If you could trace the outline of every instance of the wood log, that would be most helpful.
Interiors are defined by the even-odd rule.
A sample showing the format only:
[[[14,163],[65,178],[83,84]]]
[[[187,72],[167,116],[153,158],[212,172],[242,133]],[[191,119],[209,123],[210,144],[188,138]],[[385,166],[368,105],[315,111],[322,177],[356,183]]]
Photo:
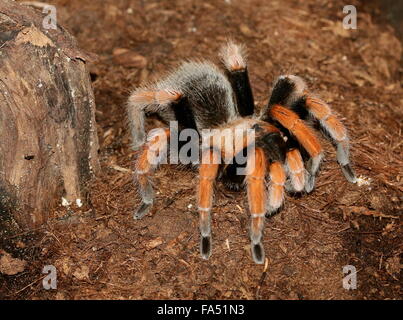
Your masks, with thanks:
[[[10,0],[0,0],[0,219],[13,219],[21,227],[25,229],[40,225],[46,222],[52,209],[62,201],[80,206],[85,201],[88,181],[99,168],[98,157],[98,141],[95,122],[95,105],[91,82],[85,63],[91,56],[78,49],[76,42],[68,32],[58,25],[56,30],[44,28],[42,23],[45,15],[40,11]]]

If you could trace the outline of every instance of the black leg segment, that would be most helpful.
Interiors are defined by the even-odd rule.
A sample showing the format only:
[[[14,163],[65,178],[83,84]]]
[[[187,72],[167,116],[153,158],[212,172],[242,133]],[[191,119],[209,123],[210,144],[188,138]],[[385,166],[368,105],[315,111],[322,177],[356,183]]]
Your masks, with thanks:
[[[171,105],[179,125],[182,129],[188,128],[197,130],[197,127],[193,111],[190,106],[188,99],[186,96],[182,96],[179,100]]]
[[[235,93],[237,104],[238,112],[242,117],[252,115],[254,112],[254,100],[249,78],[248,72],[247,68],[241,70],[227,71],[227,74],[230,82]]]

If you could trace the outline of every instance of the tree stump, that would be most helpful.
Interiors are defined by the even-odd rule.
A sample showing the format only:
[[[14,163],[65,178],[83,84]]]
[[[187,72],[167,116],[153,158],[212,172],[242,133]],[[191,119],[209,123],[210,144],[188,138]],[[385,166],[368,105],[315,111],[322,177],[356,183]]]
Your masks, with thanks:
[[[78,49],[75,40],[59,25],[56,30],[42,28],[44,15],[39,11],[9,0],[0,0],[0,219],[13,219],[21,228],[31,228],[47,221],[51,209],[62,202],[80,206],[85,200],[88,181],[99,168],[97,153],[98,149],[98,141],[95,123],[95,103],[89,75],[85,63],[89,56]]]

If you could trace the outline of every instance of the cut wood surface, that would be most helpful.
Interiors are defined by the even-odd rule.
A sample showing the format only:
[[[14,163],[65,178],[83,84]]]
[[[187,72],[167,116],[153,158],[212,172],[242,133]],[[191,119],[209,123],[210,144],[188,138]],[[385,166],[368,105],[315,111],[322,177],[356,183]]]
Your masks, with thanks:
[[[80,205],[85,202],[86,184],[99,167],[97,155],[98,147],[94,114],[95,108],[94,98],[90,80],[85,61],[91,57],[78,49],[75,40],[59,25],[56,30],[43,28],[42,23],[44,16],[41,11],[7,0],[1,0],[0,5],[0,197],[0,219],[14,219],[20,227],[28,228],[42,224],[47,221],[49,210],[62,202]]]

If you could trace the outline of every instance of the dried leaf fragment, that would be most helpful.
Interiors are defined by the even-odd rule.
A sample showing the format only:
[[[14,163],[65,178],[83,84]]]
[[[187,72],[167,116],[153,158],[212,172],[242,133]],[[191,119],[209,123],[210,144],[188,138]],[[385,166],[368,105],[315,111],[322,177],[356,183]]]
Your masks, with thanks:
[[[117,48],[113,50],[113,56],[114,62],[120,65],[127,67],[132,67],[136,68],[141,69],[145,68],[147,65],[147,59],[143,56],[136,53],[127,49],[121,48]]]
[[[1,256],[0,261],[0,273],[2,273],[8,275],[14,275],[24,271],[26,263],[26,261],[17,258],[13,258],[11,255],[6,252]]]

